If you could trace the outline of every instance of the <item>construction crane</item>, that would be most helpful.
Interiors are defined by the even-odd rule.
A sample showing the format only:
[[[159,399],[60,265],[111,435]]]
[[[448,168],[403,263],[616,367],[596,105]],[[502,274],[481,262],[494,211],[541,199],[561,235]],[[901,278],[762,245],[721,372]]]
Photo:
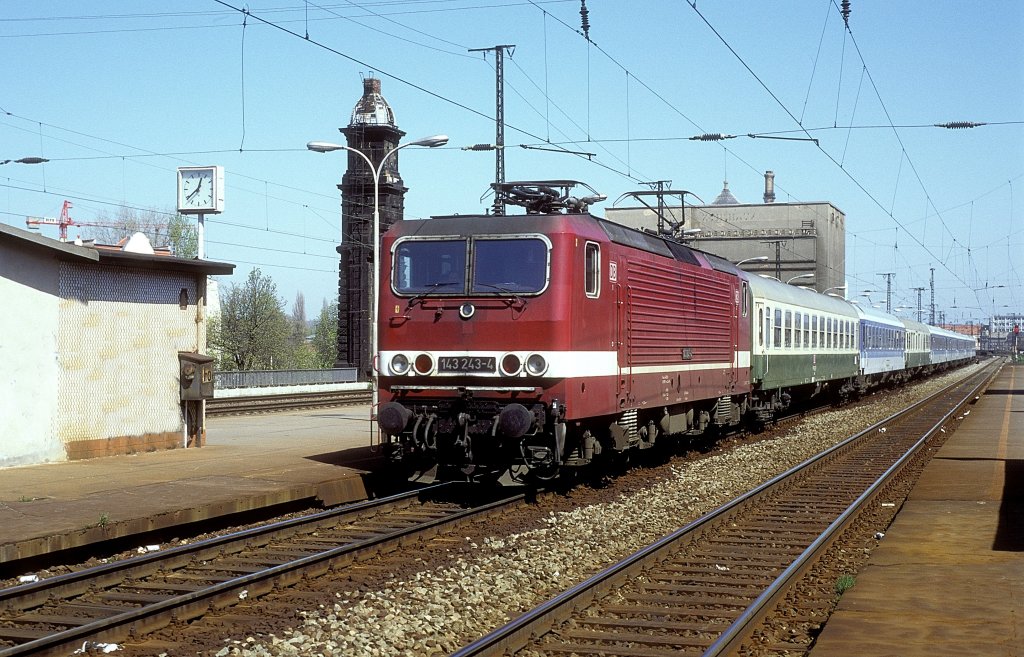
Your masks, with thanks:
[[[26,218],[26,225],[32,228],[41,225],[58,225],[60,242],[67,242],[67,230],[69,226],[91,226],[102,227],[123,228],[127,229],[127,224],[123,223],[81,222],[76,221],[70,217],[69,211],[73,206],[70,201],[65,200],[59,217],[55,218],[51,217],[39,217],[31,216]],[[166,226],[166,224],[161,224],[152,227],[157,228]]]

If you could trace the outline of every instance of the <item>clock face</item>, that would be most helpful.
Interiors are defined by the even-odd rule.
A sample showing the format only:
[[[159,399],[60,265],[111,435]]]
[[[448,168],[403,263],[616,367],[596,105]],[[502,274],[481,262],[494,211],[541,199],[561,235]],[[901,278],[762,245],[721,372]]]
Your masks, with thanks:
[[[178,208],[180,212],[220,212],[219,191],[215,187],[223,183],[217,167],[184,167],[179,169],[178,202]]]
[[[213,194],[212,181],[212,172],[206,171],[191,171],[182,173],[182,199],[185,205],[191,208],[207,207],[211,206]]]

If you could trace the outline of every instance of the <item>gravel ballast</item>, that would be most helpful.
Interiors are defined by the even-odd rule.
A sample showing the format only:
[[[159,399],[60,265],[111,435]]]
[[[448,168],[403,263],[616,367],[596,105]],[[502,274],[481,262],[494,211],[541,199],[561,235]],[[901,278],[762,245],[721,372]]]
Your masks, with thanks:
[[[281,634],[223,638],[226,644],[217,654],[253,656],[349,654],[378,656],[448,654],[547,599],[763,482],[949,383],[952,377],[964,377],[965,369],[908,388],[876,395],[873,403],[829,410],[806,418],[770,436],[648,470],[638,475],[640,484],[626,476],[610,485],[611,500],[562,510],[534,509],[535,520],[523,529],[523,520],[497,520],[453,540],[432,540],[415,562],[406,562],[383,576],[384,584],[373,586],[374,578],[335,583],[334,601],[300,613],[302,624]]]

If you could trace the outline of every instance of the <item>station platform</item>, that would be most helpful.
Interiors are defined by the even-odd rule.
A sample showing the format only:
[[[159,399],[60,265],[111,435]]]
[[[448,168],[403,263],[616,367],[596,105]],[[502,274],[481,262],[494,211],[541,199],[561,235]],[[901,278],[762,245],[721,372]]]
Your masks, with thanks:
[[[6,562],[188,523],[290,503],[334,505],[368,498],[370,474],[379,462],[379,452],[370,448],[368,404],[269,414],[207,418],[206,446],[0,469],[0,572]]]
[[[1024,366],[1005,365],[959,427],[928,464],[913,491],[864,568],[857,574],[855,585],[845,592],[810,653],[812,657],[903,657],[978,656],[1007,657],[1024,655]]]

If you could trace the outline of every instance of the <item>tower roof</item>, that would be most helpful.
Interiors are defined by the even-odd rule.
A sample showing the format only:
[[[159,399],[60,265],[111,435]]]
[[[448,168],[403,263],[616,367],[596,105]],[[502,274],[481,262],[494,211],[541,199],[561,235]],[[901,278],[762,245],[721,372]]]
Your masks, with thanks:
[[[381,94],[381,79],[371,77],[363,79],[364,93],[353,109],[349,125],[382,125],[395,126],[395,120],[393,110]]]
[[[723,181],[723,189],[721,192],[712,203],[712,205],[738,205],[740,203],[728,189],[728,181]]]

